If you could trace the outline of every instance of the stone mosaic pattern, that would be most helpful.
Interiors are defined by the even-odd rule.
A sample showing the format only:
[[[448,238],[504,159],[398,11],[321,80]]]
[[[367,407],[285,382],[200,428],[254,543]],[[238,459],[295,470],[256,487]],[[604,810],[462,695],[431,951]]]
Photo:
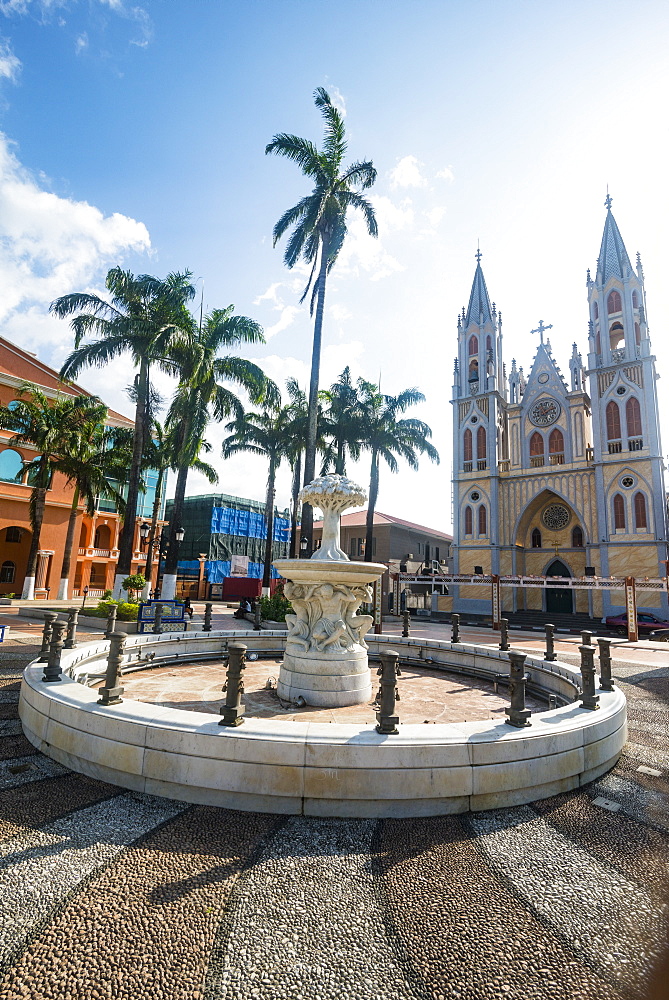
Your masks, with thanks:
[[[666,937],[669,890],[669,668],[636,664],[617,663],[614,672],[630,702],[629,744],[614,771],[586,787],[528,806],[477,814],[408,820],[345,820],[278,817],[197,806],[131,793],[70,772],[41,756],[11,726],[0,729],[0,1000],[36,998],[47,1000],[247,1000],[357,1000],[362,997],[416,1000],[498,1000],[508,995],[530,1000],[640,1000],[647,996],[653,968]],[[34,654],[34,645],[7,643],[0,651],[1,722],[15,723],[20,669]],[[621,806],[613,813],[595,804],[602,797]],[[660,773],[638,772],[640,764]]]

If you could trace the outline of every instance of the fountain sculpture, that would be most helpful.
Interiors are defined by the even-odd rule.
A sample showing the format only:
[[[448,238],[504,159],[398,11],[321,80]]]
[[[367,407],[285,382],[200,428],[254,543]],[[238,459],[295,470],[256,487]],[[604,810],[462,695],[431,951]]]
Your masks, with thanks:
[[[283,591],[293,606],[294,614],[286,616],[288,628],[284,658],[280,670],[277,692],[280,698],[293,702],[301,697],[307,705],[322,707],[339,707],[363,703],[371,699],[372,687],[365,636],[373,622],[372,616],[357,613],[361,605],[372,600],[372,583],[381,577],[386,568],[384,564],[351,561],[340,546],[340,517],[347,508],[365,504],[367,497],[365,491],[346,477],[333,474],[317,478],[301,490],[299,499],[321,509],[323,513],[322,543],[310,559],[278,560],[273,565],[287,581]]]

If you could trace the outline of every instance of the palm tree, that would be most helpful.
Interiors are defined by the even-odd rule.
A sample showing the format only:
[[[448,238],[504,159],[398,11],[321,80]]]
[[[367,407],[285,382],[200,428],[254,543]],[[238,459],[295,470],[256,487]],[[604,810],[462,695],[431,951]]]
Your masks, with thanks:
[[[361,453],[361,446],[364,436],[364,425],[363,421],[364,409],[358,390],[351,377],[350,368],[347,366],[329,390],[324,390],[321,394],[328,404],[323,417],[323,436],[331,439],[324,451],[323,471],[324,475],[333,463],[335,474],[346,475],[346,463],[347,451],[352,459],[358,460]]]
[[[371,161],[357,161],[341,173],[342,163],[347,147],[343,118],[323,88],[317,88],[313,96],[325,122],[323,147],[320,152],[311,141],[290,134],[280,133],[266,147],[266,154],[274,153],[292,160],[314,184],[312,192],[283,214],[272,230],[274,245],[292,228],[284,255],[285,266],[292,268],[302,259],[311,266],[309,280],[300,301],[304,301],[311,288],[310,315],[315,315],[309,395],[308,428],[305,458],[304,483],[310,482],[314,478],[316,461],[319,377],[323,316],[327,276],[335,263],[347,233],[346,216],[349,207],[362,210],[369,234],[376,237],[378,229],[373,206],[354,187],[359,186],[361,190],[369,189],[376,180],[376,171]],[[313,531],[313,507],[304,504],[302,530],[308,541],[307,555],[311,555]]]
[[[100,495],[113,500],[122,515],[125,509],[125,500],[117,488],[124,480],[132,454],[133,434],[129,429],[105,427],[108,408],[101,403],[96,407],[91,406],[90,420],[85,424],[67,451],[53,462],[54,469],[62,473],[74,488],[63,557],[58,595],[58,599],[67,600],[71,567],[71,560],[80,500],[84,501],[86,512],[91,516],[95,515]]]
[[[106,409],[96,397],[62,395],[51,401],[38,386],[25,381],[19,386],[18,395],[29,397],[12,402],[11,407],[0,407],[0,427],[14,432],[9,445],[34,449],[38,456],[30,462],[24,461],[24,466],[17,479],[28,473],[28,482],[32,487],[29,510],[32,534],[22,595],[22,599],[33,599],[40,538],[46,503],[46,496],[59,457],[76,449],[80,436],[90,424],[94,414]]]
[[[176,533],[181,524],[189,468],[198,467],[212,483],[217,481],[216,473],[203,463],[198,466],[200,452],[204,447],[204,436],[210,415],[220,421],[231,416],[243,417],[243,406],[233,391],[222,383],[229,382],[245,390],[254,404],[277,400],[278,390],[257,365],[234,355],[218,356],[221,349],[236,347],[243,343],[265,343],[262,329],[257,322],[247,317],[234,315],[234,305],[223,309],[215,309],[198,324],[192,316],[187,334],[174,348],[173,357],[179,372],[179,382],[167,416],[167,427],[172,435],[177,480],[170,524],[169,542],[160,596],[167,599],[175,594],[178,557]]]
[[[290,401],[288,405],[291,413],[288,432],[291,438],[291,443],[287,457],[292,466],[291,503],[291,523],[289,553],[289,558],[297,558],[299,554],[298,532],[299,506],[298,496],[301,485],[302,458],[304,450],[308,420],[307,396],[293,377],[286,381],[286,387]]]
[[[127,352],[138,370],[136,378],[136,406],[133,453],[129,471],[125,518],[119,541],[119,554],[114,589],[114,597],[122,597],[121,581],[130,574],[132,560],[138,496],[141,486],[141,473],[144,442],[149,431],[148,406],[150,395],[150,365],[155,365],[172,374],[175,369],[169,359],[173,344],[190,317],[185,306],[195,295],[190,272],[171,273],[164,280],[147,275],[135,276],[117,267],[109,271],[106,278],[106,287],[112,299],[108,302],[94,294],[76,293],[57,298],[51,305],[51,311],[60,318],[72,317],[71,325],[75,335],[75,350],[67,357],[60,374],[63,379],[74,379],[83,368],[90,365],[102,367]],[[82,344],[87,336],[97,336],[96,340]]]
[[[266,502],[266,537],[262,585],[264,594],[269,594],[271,570],[274,517],[274,499],[276,474],[282,460],[290,455],[294,440],[292,428],[293,416],[290,405],[281,407],[275,403],[265,406],[261,412],[251,412],[243,414],[227,424],[226,429],[232,433],[223,441],[222,454],[225,459],[239,453],[251,453],[267,458],[269,465],[268,472]]]
[[[370,484],[366,524],[365,561],[372,561],[373,549],[373,521],[379,486],[379,465],[382,457],[393,474],[398,471],[397,457],[405,459],[412,469],[418,470],[418,454],[426,454],[434,463],[439,463],[439,455],[436,449],[428,440],[431,436],[431,428],[422,421],[410,418],[397,419],[407,408],[425,400],[424,395],[415,388],[406,389],[396,396],[381,394],[376,386],[359,378],[358,383],[365,411],[365,439],[362,447],[371,452]]]

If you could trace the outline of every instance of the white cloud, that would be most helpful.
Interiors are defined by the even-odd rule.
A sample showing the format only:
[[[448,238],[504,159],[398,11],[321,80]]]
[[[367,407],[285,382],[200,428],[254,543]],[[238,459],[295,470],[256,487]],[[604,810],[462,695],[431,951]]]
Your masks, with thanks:
[[[347,112],[345,98],[339,89],[335,86],[326,86],[325,88],[331,99],[333,104],[340,113],[342,117],[346,117]]]
[[[267,301],[274,304],[275,307],[282,308],[280,307],[284,304],[278,295],[278,289],[282,287],[283,282],[275,282],[270,285],[266,291],[258,296],[253,300],[253,304],[257,305],[264,301]]]
[[[414,155],[407,155],[399,160],[394,168],[389,173],[391,188],[395,189],[399,187],[423,187],[427,185],[427,181],[423,176],[420,169],[423,165]]]
[[[398,204],[394,202],[388,197],[375,195],[369,198],[373,205],[379,228],[381,232],[391,229],[405,229],[414,224],[414,211],[412,202],[410,198],[406,198]]]
[[[351,318],[351,311],[345,306],[338,303],[330,303],[328,307],[328,313],[336,322],[343,322]]]
[[[427,210],[426,210],[424,214],[432,228],[436,227],[440,223],[447,211],[446,206],[439,205]]]
[[[150,237],[144,224],[119,213],[107,216],[90,204],[60,197],[43,189],[32,175],[22,167],[5,136],[0,133],[0,285],[3,289],[0,311],[4,334],[19,341],[51,350],[66,339],[70,343],[69,327],[48,317],[48,306],[53,299],[71,291],[87,289],[100,280],[106,268],[120,262],[129,251],[146,252],[150,250]]]
[[[286,329],[293,323],[295,318],[303,310],[299,307],[290,305],[282,307],[280,317],[276,323],[269,327],[264,327],[264,333],[267,340]]]
[[[89,44],[88,36],[86,32],[84,32],[78,36],[75,41],[75,53],[78,55],[83,51],[88,48]]]
[[[15,82],[22,66],[21,62],[12,51],[9,42],[5,40],[0,40],[0,77]]]
[[[445,180],[452,183],[456,178],[450,165],[442,169],[435,174],[436,178]]]

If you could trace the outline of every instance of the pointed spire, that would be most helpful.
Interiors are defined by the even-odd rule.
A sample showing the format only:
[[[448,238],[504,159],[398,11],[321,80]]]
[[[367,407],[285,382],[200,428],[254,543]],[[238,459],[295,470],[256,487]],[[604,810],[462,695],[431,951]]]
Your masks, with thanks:
[[[466,312],[465,325],[466,326],[473,322],[477,324],[481,324],[487,321],[492,321],[492,309],[485,281],[481,267],[480,260],[482,255],[478,249],[476,255],[477,264],[468,307]]]
[[[616,222],[611,211],[611,198],[607,191],[607,197],[605,203],[607,213],[598,262],[598,276],[604,285],[611,276],[625,280],[632,270],[632,266]]]

